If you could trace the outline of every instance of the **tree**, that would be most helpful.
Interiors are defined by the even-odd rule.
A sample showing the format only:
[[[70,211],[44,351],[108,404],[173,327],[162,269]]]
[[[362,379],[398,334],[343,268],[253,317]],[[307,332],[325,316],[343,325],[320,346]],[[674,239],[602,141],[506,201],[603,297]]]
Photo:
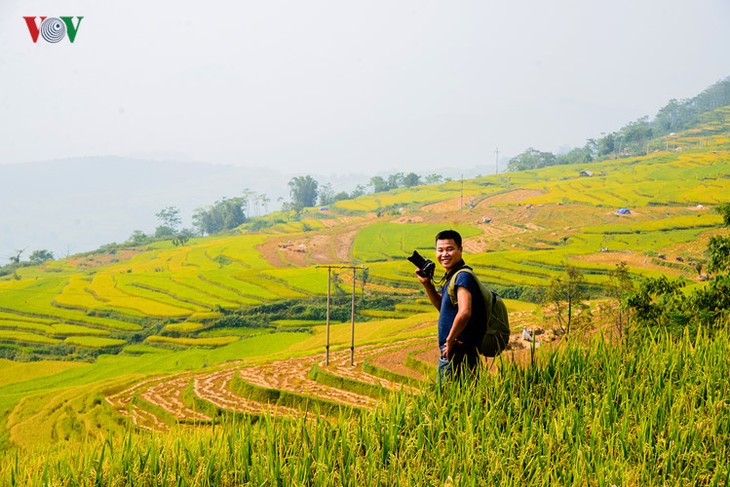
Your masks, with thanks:
[[[567,153],[559,156],[557,156],[557,164],[583,164],[591,162],[593,160],[589,149],[585,147],[583,148],[575,148],[571,150]]]
[[[725,203],[714,207],[714,211],[722,216],[723,220],[724,226],[730,227],[730,203]]]
[[[653,130],[651,125],[648,120],[648,117],[643,117],[633,122],[629,123],[620,130],[621,138],[627,146],[633,146],[637,148],[643,147],[646,142],[653,137]]]
[[[333,189],[331,183],[326,183],[321,185],[319,189],[319,202],[320,206],[324,206],[329,205],[335,201],[335,194]]]
[[[139,245],[143,244],[147,241],[149,237],[143,232],[139,230],[135,230],[129,238],[127,242],[132,245]]]
[[[442,182],[443,182],[443,178],[441,175],[433,173],[427,176],[426,176],[425,180],[427,184],[438,184]]]
[[[263,209],[264,214],[268,214],[268,205],[271,201],[269,197],[265,193],[261,193],[258,197],[259,202],[261,205]]]
[[[566,265],[566,273],[565,278],[558,277],[552,281],[547,291],[546,298],[547,302],[553,306],[554,313],[560,327],[566,334],[570,334],[571,326],[574,321],[574,313],[575,309],[585,310],[588,307],[582,302],[586,298],[586,294],[583,288],[584,277],[576,267],[570,265]]]
[[[554,154],[537,150],[533,148],[529,148],[529,149],[510,160],[508,164],[509,171],[517,171],[542,168],[556,164],[557,160]]]
[[[31,253],[29,257],[30,263],[36,265],[41,264],[47,261],[51,261],[55,259],[54,255],[51,251],[43,249],[44,250],[37,250]]]
[[[260,216],[261,212],[268,213],[268,203],[271,201],[265,193],[257,193],[247,188],[245,188],[242,193],[244,193],[242,197],[244,201],[243,207],[248,210],[250,216]]]
[[[333,196],[332,201],[333,202],[334,202],[345,200],[350,199],[353,197],[345,191],[341,191]]]
[[[724,272],[730,269],[730,238],[717,235],[710,238],[707,248],[709,259],[707,271],[713,273],[719,273]],[[714,211],[722,216],[723,220],[724,226],[730,227],[730,203],[725,203],[715,207]]]
[[[192,234],[187,229],[182,231],[175,234],[172,240],[172,244],[177,247],[178,246],[184,246],[189,240]]]
[[[616,144],[615,141],[615,137],[613,134],[609,134],[599,139],[597,147],[597,153],[598,157],[603,157],[607,156],[615,151]]]
[[[707,267],[707,273],[721,273],[727,271],[730,267],[730,238],[719,236],[712,236],[708,242],[707,251],[709,255],[709,261]]]
[[[647,327],[657,327],[662,326],[671,329],[679,326],[680,330],[688,321],[688,317],[682,311],[683,303],[686,299],[682,291],[685,283],[679,280],[669,281],[664,275],[657,278],[647,278],[641,281],[639,289],[628,297],[627,304],[633,311],[633,316],[637,324]]]
[[[418,186],[422,184],[420,176],[412,172],[404,176],[402,179],[403,186],[408,187]]]
[[[598,141],[595,139],[588,139],[584,147],[584,150],[588,153],[592,161],[598,154]]]
[[[364,185],[358,184],[355,188],[350,194],[350,198],[354,199],[355,198],[362,196],[366,194],[366,189]]]
[[[664,134],[681,130],[685,128],[695,119],[695,115],[689,104],[685,101],[679,101],[675,99],[671,99],[668,104],[659,110],[655,118],[654,123],[660,133]]]
[[[20,250],[16,250],[16,255],[9,257],[10,262],[15,264],[19,264],[20,262],[21,257],[25,250],[26,249],[22,249]]]
[[[369,184],[372,188],[373,193],[376,193],[388,191],[388,184],[382,177],[378,176],[373,176],[370,180]]]
[[[318,183],[315,179],[308,175],[306,176],[298,176],[291,179],[288,184],[290,189],[292,208],[299,212],[306,207],[312,207],[316,204],[318,192]]]
[[[167,206],[154,215],[160,220],[161,225],[156,228],[155,235],[157,237],[165,237],[174,235],[182,221],[180,217],[180,211],[178,208],[171,206]]]
[[[244,212],[245,200],[240,198],[224,198],[218,201],[214,204],[206,209],[200,208],[195,210],[193,217],[193,224],[198,230],[200,234],[206,234],[210,235],[225,230],[232,229],[242,224],[247,220]]]
[[[608,294],[614,303],[614,315],[615,321],[620,337],[624,337],[628,324],[628,313],[626,305],[627,298],[634,292],[634,284],[630,277],[626,263],[622,261],[616,265],[615,269],[610,272],[608,284]]]
[[[400,172],[388,176],[387,182],[388,190],[397,189],[403,185],[404,175]]]

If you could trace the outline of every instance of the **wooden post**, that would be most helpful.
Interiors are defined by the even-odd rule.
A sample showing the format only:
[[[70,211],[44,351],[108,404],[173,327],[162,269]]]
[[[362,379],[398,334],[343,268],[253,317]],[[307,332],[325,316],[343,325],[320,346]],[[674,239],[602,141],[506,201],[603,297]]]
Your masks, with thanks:
[[[325,365],[329,365],[329,359],[330,337],[330,307],[331,271],[332,271],[331,267],[328,267],[328,278],[327,293],[326,316],[326,344]]]
[[[352,295],[351,322],[350,364],[354,367],[355,329],[355,302],[356,280],[356,270],[359,268],[364,270],[365,266],[343,265],[317,265],[316,268],[325,267],[328,269],[327,301],[326,322],[326,346],[325,365],[329,365],[330,333],[330,310],[332,269],[353,269]]]
[[[356,277],[356,268],[353,266],[352,296],[351,315],[351,358],[350,362],[351,366],[354,366],[354,347],[355,325],[355,299]]]

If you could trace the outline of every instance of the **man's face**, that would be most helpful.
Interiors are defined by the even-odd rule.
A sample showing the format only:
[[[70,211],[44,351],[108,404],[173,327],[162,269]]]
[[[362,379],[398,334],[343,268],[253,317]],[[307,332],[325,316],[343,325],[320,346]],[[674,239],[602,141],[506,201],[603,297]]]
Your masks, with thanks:
[[[436,257],[438,261],[444,268],[448,272],[458,263],[462,260],[462,249],[458,247],[453,239],[436,240]]]

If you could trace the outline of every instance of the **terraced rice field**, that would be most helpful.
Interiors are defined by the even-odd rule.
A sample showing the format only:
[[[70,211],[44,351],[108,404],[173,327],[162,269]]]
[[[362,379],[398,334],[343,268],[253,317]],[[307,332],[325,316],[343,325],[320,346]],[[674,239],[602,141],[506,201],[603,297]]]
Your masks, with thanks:
[[[136,427],[152,430],[167,430],[176,425],[193,426],[205,426],[213,423],[222,415],[243,415],[253,418],[271,414],[290,418],[324,416],[342,407],[355,411],[376,408],[379,398],[393,391],[418,393],[434,381],[437,351],[433,337],[402,340],[392,344],[378,344],[359,347],[353,352],[348,349],[331,352],[328,364],[322,354],[279,360],[259,365],[250,365],[234,362],[203,372],[188,373],[157,377],[137,383],[125,389],[106,396],[106,401],[120,414],[125,415]],[[503,359],[522,361],[530,343],[524,341],[520,333],[514,333],[511,339],[510,349],[504,352]],[[515,316],[516,322],[520,322],[522,314],[518,312]],[[543,339],[551,340],[555,337],[543,336]]]
[[[395,345],[363,347],[356,352],[357,363],[354,367],[349,364],[350,350],[336,352],[331,355],[329,365],[325,365],[322,355],[282,360],[259,366],[246,366],[234,364],[205,373],[184,374],[167,377],[160,377],[136,384],[129,388],[106,397],[107,402],[141,428],[166,430],[171,426],[170,419],[179,424],[211,423],[215,415],[197,410],[190,400],[185,399],[185,391],[193,383],[193,393],[198,400],[208,403],[208,410],[216,411],[216,415],[241,413],[254,416],[266,414],[294,417],[313,413],[307,409],[307,398],[353,408],[373,408],[377,403],[377,398],[327,385],[308,377],[315,365],[328,374],[375,388],[399,390],[405,386],[394,381],[380,378],[363,370],[363,361],[379,356],[398,353],[398,357],[412,350],[421,350],[426,342],[433,347],[433,339],[425,341],[421,339]],[[276,404],[276,399],[270,402],[245,396],[232,390],[231,383],[235,380],[244,382],[252,388],[268,391],[277,391],[276,397],[282,392],[298,396],[302,399],[299,408]],[[396,373],[401,373],[408,368],[398,360],[379,361],[379,365]],[[169,417],[160,418],[151,413],[157,407]],[[413,370],[405,373],[418,376],[420,380],[426,380],[423,375]],[[140,401],[151,404],[155,408],[139,408]]]
[[[577,167],[555,167],[476,179],[461,185],[457,182],[361,197],[351,202],[339,202],[326,213],[308,208],[296,219],[251,233],[243,227],[233,235],[196,239],[184,248],[161,242],[147,249],[118,249],[113,255],[97,254],[17,270],[16,274],[0,277],[0,345],[5,352],[21,358],[74,357],[91,361],[117,354],[120,362],[132,357],[166,364],[144,372],[156,374],[121,391],[104,386],[106,376],[121,380],[132,372],[100,374],[95,387],[106,387],[105,402],[141,428],[160,430],[180,425],[211,424],[223,415],[299,417],[316,411],[325,417],[341,407],[356,411],[374,408],[382,396],[396,389],[423,390],[432,378],[434,314],[413,274],[414,268],[406,259],[415,248],[432,258],[432,236],[441,229],[456,228],[464,235],[465,258],[486,284],[511,291],[549,285],[570,264],[578,268],[595,290],[605,283],[609,272],[625,261],[631,276],[681,276],[693,285],[701,283],[702,275],[693,264],[707,261],[703,252],[710,236],[721,231],[721,217],[710,210],[715,203],[730,201],[730,139],[718,136],[700,151],[666,152],[585,165],[597,176],[581,177]],[[244,318],[253,305],[280,305],[288,300],[322,299],[328,292],[327,271],[318,265],[354,264],[366,268],[358,271],[355,292],[358,303],[366,297],[404,298],[394,307],[358,308],[363,346],[357,345],[354,368],[349,365],[349,350],[339,349],[325,365],[321,355],[300,357],[322,346],[324,320],[259,320],[249,324]],[[513,302],[511,320],[515,334],[524,328],[541,326],[543,317],[533,304]],[[244,353],[255,357],[265,340],[290,354],[271,363],[229,362]],[[352,288],[351,270],[333,272],[333,295],[348,296]],[[7,399],[6,414],[20,410],[20,393]],[[375,345],[393,330],[402,341],[397,344]],[[618,215],[617,207],[629,207],[630,214]],[[183,352],[190,363],[170,357]],[[506,355],[522,361],[519,349]]]

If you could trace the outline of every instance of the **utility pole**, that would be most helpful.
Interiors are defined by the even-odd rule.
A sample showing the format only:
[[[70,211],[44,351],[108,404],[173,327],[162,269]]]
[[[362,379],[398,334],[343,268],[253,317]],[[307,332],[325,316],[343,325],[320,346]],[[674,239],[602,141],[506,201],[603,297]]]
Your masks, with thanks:
[[[329,365],[330,335],[330,311],[331,291],[332,269],[352,269],[353,273],[351,311],[351,333],[350,356],[350,365],[354,367],[354,335],[355,329],[354,325],[355,317],[355,300],[356,278],[356,270],[359,269],[365,270],[365,266],[345,265],[317,265],[316,268],[328,268],[328,274],[327,297],[326,320],[326,333],[325,356],[325,365]]]
[[[354,360],[354,340],[355,330],[354,326],[355,322],[355,298],[356,276],[356,267],[352,266],[353,275],[352,279],[351,312],[351,335],[350,358],[350,365],[353,366],[355,365]]]
[[[461,183],[460,202],[460,206],[459,211],[463,211],[463,197],[464,183],[463,174],[462,172],[461,179]]]
[[[331,284],[331,275],[332,269],[328,266],[328,281],[327,290],[326,313],[326,341],[325,350],[326,348],[325,357],[325,365],[329,365],[329,359],[330,337],[330,318]]]
[[[496,168],[495,175],[499,173],[499,150],[497,146],[495,153],[496,151]]]

